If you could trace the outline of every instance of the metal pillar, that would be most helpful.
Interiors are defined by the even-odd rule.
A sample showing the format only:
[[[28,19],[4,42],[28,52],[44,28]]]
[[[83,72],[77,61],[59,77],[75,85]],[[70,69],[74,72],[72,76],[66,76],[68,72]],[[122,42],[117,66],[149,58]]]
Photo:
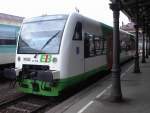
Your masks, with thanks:
[[[142,48],[142,63],[146,63],[145,56],[145,29],[143,27],[143,32],[142,33],[143,37]]]
[[[136,42],[136,47],[135,60],[134,69],[134,73],[140,73],[139,60],[138,47],[139,40],[138,37],[138,25],[134,25],[136,32],[136,39],[135,44]]]
[[[150,37],[148,33],[148,38],[149,42],[148,40],[149,44],[149,48],[148,46],[149,52],[149,56],[150,54]]]
[[[146,33],[146,58],[148,58],[148,37]]]
[[[139,60],[138,46],[139,40],[138,34],[139,28],[138,23],[139,25],[139,13],[138,8],[139,10],[138,5],[138,0],[136,0],[136,10],[137,8],[136,13],[136,22],[134,26],[135,27],[136,35],[136,39],[135,44],[136,42],[136,47],[135,60],[134,69],[134,73],[140,73]]]
[[[149,56],[150,54],[150,37],[148,32],[148,41],[149,45],[148,43],[149,47],[148,45],[149,52]]]
[[[113,13],[113,22],[114,20],[113,25],[114,29],[113,30],[113,58],[112,73],[112,85],[110,99],[112,101],[117,102],[122,100],[122,94],[121,90],[120,75],[121,70],[120,67],[120,49],[117,48],[120,48],[119,30],[119,16],[120,12],[119,14],[120,8],[120,0],[115,0],[111,3],[113,4],[110,4],[110,8],[112,9]]]

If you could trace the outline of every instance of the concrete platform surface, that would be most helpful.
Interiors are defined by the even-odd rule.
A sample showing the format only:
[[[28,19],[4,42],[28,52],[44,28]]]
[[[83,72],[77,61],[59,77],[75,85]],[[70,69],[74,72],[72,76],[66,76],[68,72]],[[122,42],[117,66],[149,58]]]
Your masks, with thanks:
[[[140,67],[141,73],[137,74],[133,73],[133,69],[134,65],[132,64],[129,65],[126,69],[122,71],[121,78],[121,83],[123,98],[123,102],[118,103],[114,103],[109,101],[111,85],[111,79],[107,80],[103,80],[86,89],[86,91],[84,91],[80,94],[77,94],[77,96],[74,100],[68,99],[67,101],[69,102],[66,102],[67,104],[64,104],[65,102],[61,103],[60,105],[60,106],[53,109],[47,112],[48,113],[150,113],[150,59],[147,59],[147,63],[141,64],[140,63]],[[63,107],[61,107],[61,105],[62,103]],[[70,101],[70,104],[68,104],[69,103]]]

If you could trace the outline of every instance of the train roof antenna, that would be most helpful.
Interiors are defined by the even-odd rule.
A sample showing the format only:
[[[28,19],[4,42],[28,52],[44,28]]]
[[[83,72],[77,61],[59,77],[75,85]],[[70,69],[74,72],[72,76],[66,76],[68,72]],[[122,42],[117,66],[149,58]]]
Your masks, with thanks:
[[[76,6],[75,8],[76,12],[80,13],[79,12],[79,10]]]

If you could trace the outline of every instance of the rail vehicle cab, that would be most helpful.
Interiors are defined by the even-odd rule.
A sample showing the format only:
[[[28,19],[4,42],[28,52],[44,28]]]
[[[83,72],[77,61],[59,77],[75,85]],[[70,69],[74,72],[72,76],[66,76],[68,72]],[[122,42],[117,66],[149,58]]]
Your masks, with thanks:
[[[68,15],[53,15],[49,16],[45,15],[47,16],[42,16],[29,19],[25,20],[24,21],[21,28],[20,34],[18,38],[18,41],[16,53],[16,62],[15,66],[16,70],[16,75],[19,81],[25,80],[29,80],[25,83],[35,81],[40,81],[49,82],[49,84],[51,84],[59,79],[60,79],[60,67],[59,62],[60,64],[59,58],[61,42],[64,29],[67,19]],[[32,86],[29,86],[20,82],[22,86],[21,87],[29,89],[33,86],[34,90],[38,90],[36,85],[44,85],[41,83],[37,84],[32,82]]]
[[[76,14],[72,14],[70,15],[49,15],[31,18],[32,19],[27,19],[23,22],[18,40],[16,54],[15,73],[16,71],[17,80],[20,86],[19,91],[27,93],[31,93],[39,95],[50,96],[55,96],[59,94],[57,93],[69,84],[74,82],[66,82],[68,78],[84,72],[84,53],[83,46],[84,44],[82,38],[82,24],[76,20]]]
[[[63,30],[66,22],[67,16],[63,15],[55,15],[51,16],[47,16],[32,18],[34,19],[25,20],[23,23],[19,37],[17,50],[16,63],[16,68],[20,69],[25,68],[26,68],[32,69],[32,65],[34,67],[37,67],[33,65],[43,65],[38,69],[43,69],[58,70],[58,60],[60,47],[62,34],[63,34]]]

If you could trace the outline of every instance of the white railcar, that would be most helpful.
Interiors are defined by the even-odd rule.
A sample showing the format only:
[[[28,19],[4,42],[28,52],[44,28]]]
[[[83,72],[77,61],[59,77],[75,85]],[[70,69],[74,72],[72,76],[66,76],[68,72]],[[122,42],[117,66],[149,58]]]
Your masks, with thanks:
[[[18,80],[20,86],[19,90],[26,93],[30,93],[39,95],[50,96],[58,96],[62,90],[66,88],[74,85],[84,80],[98,72],[104,70],[110,69],[112,65],[112,36],[113,31],[112,27],[108,26],[104,24],[88,18],[83,16],[78,13],[72,13],[68,15],[56,15],[42,16],[24,20],[19,37],[16,54],[16,72]],[[127,59],[133,56],[128,52],[134,49],[134,46],[132,49],[131,47],[127,48],[127,42],[131,41],[134,43],[133,35],[125,32],[121,31],[120,39],[122,44],[121,48],[123,48],[121,51],[121,59]]]

